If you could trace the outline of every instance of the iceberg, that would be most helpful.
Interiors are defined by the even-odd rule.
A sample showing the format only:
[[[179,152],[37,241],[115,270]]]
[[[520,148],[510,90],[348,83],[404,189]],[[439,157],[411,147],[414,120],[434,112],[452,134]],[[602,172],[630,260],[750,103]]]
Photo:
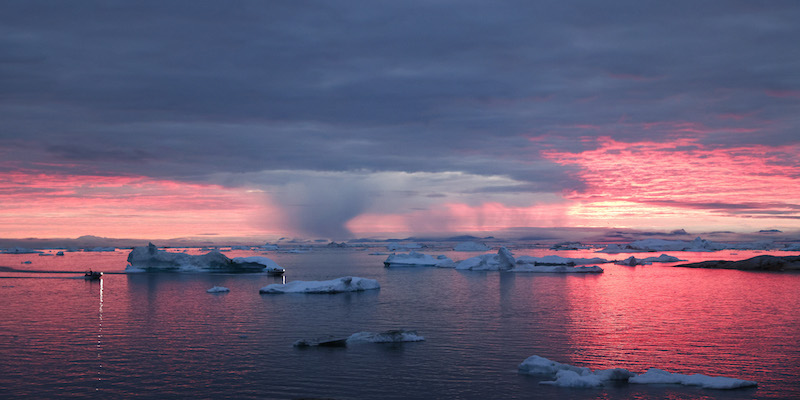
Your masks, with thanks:
[[[539,257],[525,256],[521,256],[517,258],[517,263],[545,265],[577,265],[598,264],[607,263],[610,261],[602,258],[567,258],[555,255],[550,255]]]
[[[460,270],[487,271],[510,270],[515,267],[515,260],[512,253],[505,247],[501,247],[496,254],[486,254],[466,259],[458,263],[455,268]]]
[[[378,333],[370,332],[358,332],[346,337],[329,336],[315,339],[303,339],[295,341],[293,346],[298,347],[309,347],[313,346],[330,347],[344,347],[349,344],[360,343],[398,343],[424,341],[425,337],[418,335],[416,331],[399,329],[397,330],[390,330]]]
[[[484,244],[471,241],[460,243],[454,247],[454,251],[487,251],[491,249]]]
[[[346,292],[353,292],[378,289],[381,287],[376,280],[357,277],[343,277],[341,278],[325,281],[294,281],[283,284],[271,284],[261,288],[259,292],[263,294],[297,293],[320,294],[330,294]]]
[[[578,367],[553,361],[546,358],[534,355],[524,360],[518,367],[518,372],[522,374],[550,376],[555,379],[538,382],[542,384],[551,385],[562,387],[585,388],[599,387],[610,381],[618,381],[639,384],[677,384],[699,386],[708,389],[732,389],[757,386],[757,382],[725,377],[713,377],[701,374],[687,375],[667,372],[656,368],[651,368],[641,375],[637,375],[624,368],[616,368],[594,371],[584,367]]]
[[[240,266],[252,266],[253,268],[257,268],[261,265],[264,271],[270,274],[283,274],[285,271],[285,269],[281,267],[275,262],[267,257],[259,256],[251,256],[249,257],[237,257],[231,260],[232,262]]]
[[[388,256],[384,263],[385,267],[415,267],[419,266],[430,267],[453,268],[454,264],[453,260],[443,255],[436,256],[436,257],[412,251],[407,254],[393,254]]]
[[[250,272],[261,272],[266,269],[277,272],[275,263],[264,257],[248,257],[232,260],[218,251],[212,251],[203,255],[191,255],[184,253],[175,253],[159,250],[154,244],[150,243],[147,247],[133,247],[127,258],[128,265],[125,271],[132,272],[157,271],[172,271],[176,272],[199,271]]]
[[[678,384],[692,386],[698,386],[708,389],[732,389],[757,386],[757,382],[738,379],[729,377],[711,376],[700,374],[687,375],[669,372],[655,368],[650,368],[647,372],[628,379],[628,383],[643,384]]]
[[[644,265],[650,265],[653,263],[644,261],[644,259],[637,259],[633,256],[630,257],[624,260],[614,262],[615,265],[631,266]]]
[[[215,286],[207,290],[207,293],[223,293],[228,292],[231,290],[226,287]]]

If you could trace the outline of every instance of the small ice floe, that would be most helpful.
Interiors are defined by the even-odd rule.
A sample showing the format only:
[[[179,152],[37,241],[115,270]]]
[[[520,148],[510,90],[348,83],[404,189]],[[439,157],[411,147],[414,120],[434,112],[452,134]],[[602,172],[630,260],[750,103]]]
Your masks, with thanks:
[[[207,293],[223,293],[230,292],[230,289],[226,287],[216,286],[213,287],[207,290]]]
[[[309,347],[313,346],[332,347],[344,347],[349,344],[362,343],[397,343],[425,341],[425,337],[418,335],[416,331],[398,329],[400,330],[390,330],[378,333],[372,332],[361,332],[355,333],[347,337],[341,337],[331,336],[314,339],[303,339],[296,341],[293,345],[296,347]]]
[[[357,277],[344,277],[326,281],[294,281],[283,284],[271,284],[261,288],[259,292],[263,294],[297,293],[318,294],[329,294],[347,292],[356,292],[360,291],[380,289],[380,286],[376,280]]]
[[[32,264],[32,261],[28,261],[30,260],[21,262],[21,264]]]
[[[394,267],[430,267],[451,268],[454,266],[454,262],[449,258],[443,255],[436,256],[428,255],[412,251],[407,254],[393,254],[388,256],[384,263],[385,267],[389,268]]]
[[[83,251],[86,252],[112,252],[116,251],[116,247],[93,247],[91,248],[84,248]]]
[[[534,355],[523,361],[518,367],[518,373],[531,375],[550,376],[551,380],[542,381],[538,383],[563,387],[587,388],[604,386],[607,382],[614,381],[642,384],[677,384],[699,386],[708,389],[732,389],[757,386],[757,382],[725,377],[713,377],[701,374],[687,375],[667,372],[653,367],[639,376],[623,368],[617,368],[593,371],[588,368],[559,363],[546,358]]]
[[[63,251],[59,251],[54,255],[59,256],[64,256],[64,252]]]
[[[644,259],[638,259],[633,256],[630,257],[624,260],[614,262],[615,265],[630,266],[646,265],[650,265],[653,263],[644,261]]]
[[[698,237],[691,241],[652,239],[645,239],[636,241],[626,244],[609,244],[603,249],[598,251],[605,253],[624,253],[643,252],[666,251],[681,251],[708,252],[728,249],[747,250],[768,250],[775,247],[774,243],[770,240],[766,241],[739,243],[720,243],[707,240]]]
[[[462,251],[466,252],[475,251],[487,251],[491,249],[484,244],[472,241],[468,241],[460,243],[454,247],[454,251]]]
[[[510,272],[550,273],[603,273],[604,271],[600,266],[581,266],[559,265],[542,265],[519,263]]]
[[[645,384],[678,384],[692,386],[698,386],[708,389],[732,389],[757,386],[757,382],[727,377],[714,376],[714,377],[701,374],[696,374],[688,375],[675,373],[671,373],[655,368],[650,368],[647,372],[628,379],[628,383]]]
[[[521,263],[541,265],[578,265],[601,264],[610,262],[607,259],[595,257],[596,258],[570,258],[553,255],[549,255],[540,257],[525,256],[521,256],[516,259],[516,263]]]

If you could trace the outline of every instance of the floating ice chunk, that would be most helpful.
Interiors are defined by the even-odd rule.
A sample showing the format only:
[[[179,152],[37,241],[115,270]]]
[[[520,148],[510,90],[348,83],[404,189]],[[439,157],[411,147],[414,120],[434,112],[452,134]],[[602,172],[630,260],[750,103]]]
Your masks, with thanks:
[[[667,263],[672,262],[687,261],[685,260],[680,259],[677,257],[672,256],[665,254],[661,254],[660,256],[656,257],[648,257],[641,260],[644,262],[651,262],[649,263],[656,262]]]
[[[271,251],[278,250],[279,246],[275,244],[273,244],[267,243],[263,245],[258,247],[260,249],[258,250],[267,251]]]
[[[579,242],[564,242],[553,245],[549,248],[552,250],[581,250],[590,249],[591,246],[583,244]]]
[[[294,281],[283,284],[272,284],[261,288],[258,292],[267,294],[290,293],[327,294],[346,292],[352,292],[379,289],[381,287],[376,280],[357,277],[344,277],[326,281]]]
[[[541,256],[543,257],[522,256],[518,257],[516,261],[518,263],[545,265],[580,265],[597,264],[608,263],[609,260],[601,258],[567,258],[555,255]]]
[[[645,384],[678,384],[694,386],[698,386],[709,389],[732,389],[757,386],[756,382],[727,377],[714,377],[701,374],[685,375],[684,374],[672,373],[655,368],[650,368],[647,372],[629,379],[628,383]]]
[[[553,375],[562,370],[566,370],[575,372],[580,375],[591,373],[590,369],[582,367],[578,367],[567,364],[559,363],[537,355],[533,355],[524,360],[517,368],[520,373],[532,375]]]
[[[63,251],[59,251],[54,255],[59,256],[64,256],[64,252]]]
[[[519,263],[510,271],[513,272],[546,273],[603,273],[604,271],[600,266],[579,266],[557,265],[540,265]]]
[[[116,247],[94,247],[92,248],[86,248],[82,250],[85,252],[112,252],[116,251]]]
[[[249,257],[237,257],[232,260],[233,263],[243,267],[248,267],[252,265],[253,268],[258,268],[259,265],[267,272],[271,274],[281,274],[285,272],[285,269],[281,267],[274,261],[269,258],[261,256],[251,256]]]
[[[251,247],[249,246],[239,245],[238,245],[231,246],[230,250],[251,250]]]
[[[347,342],[350,343],[366,342],[375,343],[394,343],[425,341],[425,337],[418,335],[416,331],[408,330],[391,330],[377,333],[371,332],[358,332],[348,337]]]
[[[648,265],[652,264],[651,262],[647,262],[642,259],[637,259],[633,256],[630,257],[624,260],[614,262],[614,264],[619,265],[627,266]]]
[[[313,346],[330,347],[344,347],[349,344],[362,343],[395,343],[425,341],[424,337],[418,335],[416,331],[399,329],[401,330],[390,330],[378,333],[370,332],[358,332],[346,337],[338,336],[329,336],[313,339],[304,339],[298,340],[292,344],[296,347],[309,347]]]
[[[486,254],[466,259],[458,263],[455,268],[463,270],[495,270],[511,270],[515,265],[515,260],[511,252],[505,247],[501,247],[496,254]]]
[[[412,251],[407,254],[393,254],[388,256],[384,263],[385,267],[414,267],[419,266],[432,267],[451,268],[454,266],[454,262],[449,258],[443,255],[436,256],[436,257]]]
[[[207,290],[207,293],[221,293],[228,292],[231,290],[230,289],[226,287],[215,286]]]
[[[151,243],[146,247],[134,247],[129,254],[127,260],[129,264],[125,270],[129,272],[152,271],[222,271],[245,272],[260,272],[269,266],[256,262],[235,262],[218,251],[212,251],[204,255],[191,255],[184,253],[174,253],[161,250]],[[270,260],[265,258],[261,259]]]
[[[454,251],[487,251],[491,249],[483,243],[479,243],[472,241],[468,241],[460,243],[454,247]]]
[[[561,370],[556,373],[556,379],[552,381],[541,381],[540,384],[553,385],[561,387],[588,388],[599,387],[604,385],[604,381],[599,377],[593,374],[580,375],[576,372],[569,370]]]

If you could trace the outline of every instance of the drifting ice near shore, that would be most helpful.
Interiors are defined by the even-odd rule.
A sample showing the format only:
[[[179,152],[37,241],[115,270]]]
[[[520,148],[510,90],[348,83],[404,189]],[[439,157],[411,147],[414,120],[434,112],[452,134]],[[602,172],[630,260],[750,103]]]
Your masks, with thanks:
[[[283,284],[273,284],[262,287],[258,292],[268,294],[295,293],[322,294],[329,294],[347,292],[353,292],[380,289],[380,286],[376,280],[357,277],[344,277],[326,281],[294,281]]]
[[[230,292],[230,289],[225,287],[215,286],[207,290],[207,293],[221,293]]]
[[[284,269],[266,257],[248,257],[231,259],[217,251],[212,251],[204,255],[191,255],[184,253],[175,253],[159,250],[154,244],[150,243],[147,247],[134,247],[129,254],[127,260],[129,264],[125,270],[129,272],[160,271],[175,271],[179,272],[194,271],[256,272],[266,271],[275,274],[283,273]]]
[[[460,270],[489,271],[529,272],[538,273],[602,273],[603,269],[598,266],[575,266],[576,263],[590,263],[594,261],[600,260],[604,262],[609,262],[603,259],[570,259],[557,256],[535,257],[523,256],[515,260],[512,253],[506,247],[501,247],[497,254],[486,254],[464,260],[458,263],[455,268]],[[546,260],[551,262],[543,263],[538,260]]]
[[[644,384],[652,383],[663,384],[677,384],[697,386],[709,389],[730,389],[757,386],[757,382],[725,377],[715,377],[699,374],[687,375],[667,372],[659,369],[652,368],[639,376],[623,368],[600,370],[593,372],[588,368],[563,364],[535,355],[524,360],[518,367],[518,373],[533,375],[545,375],[554,376],[555,380],[541,381],[540,384],[580,388],[599,387],[610,381],[625,381],[629,383]]]
[[[385,267],[414,267],[418,266],[431,267],[452,268],[454,265],[453,260],[443,255],[436,256],[436,257],[412,251],[407,254],[393,254],[388,256],[384,263]]]

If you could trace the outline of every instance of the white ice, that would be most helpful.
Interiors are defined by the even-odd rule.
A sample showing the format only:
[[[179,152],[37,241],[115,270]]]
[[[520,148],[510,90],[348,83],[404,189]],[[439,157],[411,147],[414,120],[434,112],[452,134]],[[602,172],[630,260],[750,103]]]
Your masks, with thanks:
[[[261,288],[258,292],[271,294],[288,293],[300,293],[319,294],[349,292],[361,291],[378,289],[381,287],[376,280],[357,277],[343,277],[341,278],[325,281],[294,281],[283,284],[271,284]]]
[[[460,243],[454,247],[454,251],[487,251],[491,249],[484,244],[470,241]]]
[[[347,339],[347,343],[357,343],[361,342],[380,343],[391,343],[412,342],[423,341],[426,339],[422,336],[418,335],[416,331],[398,330],[389,330],[391,331],[377,332],[379,333],[371,332],[360,332],[350,335]]]
[[[219,293],[228,292],[231,290],[230,289],[226,287],[215,286],[207,290],[208,293]]]
[[[711,376],[700,374],[687,375],[675,373],[671,373],[655,368],[650,368],[647,372],[628,379],[629,383],[644,384],[678,384],[694,386],[698,386],[709,389],[733,389],[747,387],[757,386],[756,382],[727,377]]]
[[[422,266],[429,267],[452,268],[454,264],[453,260],[443,255],[436,256],[428,255],[412,251],[407,254],[393,254],[388,256],[384,263],[385,267],[411,267]]]
[[[511,272],[520,272],[543,273],[601,273],[605,271],[600,266],[577,266],[559,265],[551,266],[530,264],[518,263],[515,268],[512,269]]]
[[[466,259],[458,263],[454,268],[462,270],[485,271],[510,270],[515,267],[515,260],[511,252],[505,247],[501,247],[496,254],[486,254]]]
[[[653,367],[639,376],[625,369],[620,368],[592,371],[588,368],[559,363],[540,356],[534,355],[524,360],[518,367],[518,373],[533,375],[548,375],[555,379],[539,382],[543,384],[576,388],[599,387],[610,381],[624,381],[637,384],[677,384],[698,386],[709,389],[732,389],[746,387],[757,386],[757,382],[725,377],[713,377],[701,374],[687,375],[667,372]]]

